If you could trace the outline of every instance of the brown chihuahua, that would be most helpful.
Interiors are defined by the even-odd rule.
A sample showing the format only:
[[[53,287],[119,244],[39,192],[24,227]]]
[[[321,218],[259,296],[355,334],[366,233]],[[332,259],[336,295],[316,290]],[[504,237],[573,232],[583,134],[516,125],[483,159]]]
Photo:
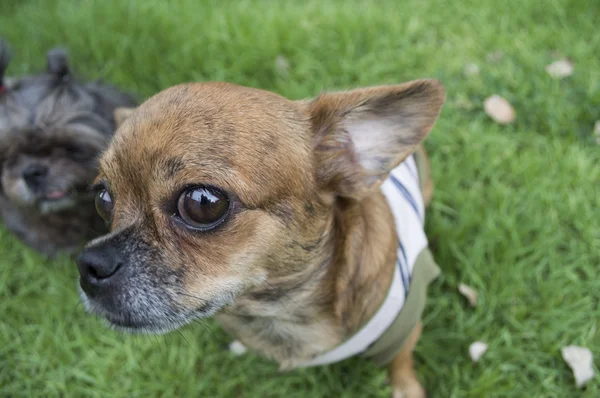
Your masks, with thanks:
[[[131,112],[120,110],[116,118],[121,124],[112,143],[101,159],[96,188],[96,208],[110,226],[112,232],[91,242],[78,258],[82,299],[88,310],[105,318],[113,326],[122,330],[155,333],[170,331],[199,318],[215,315],[224,328],[239,339],[242,344],[278,362],[283,369],[332,363],[357,354],[372,358],[378,364],[388,364],[394,397],[422,397],[426,395],[413,371],[412,353],[421,331],[421,318],[427,286],[440,272],[428,251],[423,229],[424,209],[432,194],[427,160],[420,144],[431,129],[444,102],[444,88],[435,80],[420,80],[403,84],[324,94],[311,101],[291,101],[273,93],[224,83],[185,84],[162,91]]]

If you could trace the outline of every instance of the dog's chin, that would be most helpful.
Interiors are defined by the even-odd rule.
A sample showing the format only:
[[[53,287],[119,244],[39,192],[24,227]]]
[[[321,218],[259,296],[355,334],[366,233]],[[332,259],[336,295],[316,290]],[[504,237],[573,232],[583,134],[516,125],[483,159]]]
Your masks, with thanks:
[[[103,318],[105,324],[113,330],[130,334],[145,334],[158,335],[167,334],[184,326],[192,321],[192,318],[188,321],[174,322],[170,321],[165,323],[161,322],[153,322],[143,323],[127,321],[123,319],[119,319],[112,316],[105,315]]]
[[[209,317],[213,315],[221,308],[226,304],[220,305],[214,304],[206,305],[201,308],[184,312],[172,313],[167,317],[146,317],[142,319],[124,314],[117,314],[106,309],[92,299],[78,286],[80,298],[87,312],[99,316],[106,324],[110,328],[114,330],[131,334],[148,334],[157,335],[166,334],[182,327],[196,320]]]

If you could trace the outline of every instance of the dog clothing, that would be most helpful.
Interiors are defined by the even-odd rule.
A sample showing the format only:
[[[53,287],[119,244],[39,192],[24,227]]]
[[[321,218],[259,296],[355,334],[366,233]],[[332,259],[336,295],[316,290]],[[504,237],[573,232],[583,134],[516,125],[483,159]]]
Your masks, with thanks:
[[[397,261],[391,285],[387,296],[374,316],[360,329],[343,343],[329,351],[314,358],[298,367],[323,365],[336,362],[357,355],[368,357],[378,364],[383,365],[389,363],[401,349],[420,319],[425,305],[427,286],[441,273],[428,248],[428,243],[424,230],[424,217],[425,209],[422,193],[423,186],[426,180],[425,169],[422,165],[423,159],[417,154],[409,157],[392,171],[381,187],[394,218],[398,239]]]

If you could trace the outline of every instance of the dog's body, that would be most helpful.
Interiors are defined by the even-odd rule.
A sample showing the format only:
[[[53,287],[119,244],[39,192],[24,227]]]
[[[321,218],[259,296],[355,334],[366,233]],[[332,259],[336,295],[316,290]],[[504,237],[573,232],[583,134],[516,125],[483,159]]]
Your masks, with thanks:
[[[222,325],[245,345],[280,363],[283,369],[299,366],[350,338],[374,316],[387,296],[395,271],[399,241],[392,212],[379,188],[390,172],[415,151],[432,126],[442,106],[444,93],[440,83],[425,80],[406,84],[322,95],[313,101],[290,101],[268,92],[219,83],[182,85],[166,90],[147,101],[124,122],[101,161],[97,201],[101,212],[111,225],[111,234],[93,241],[78,259],[83,299],[88,309],[104,316],[113,326],[132,331],[165,332],[198,318],[216,314]],[[395,396],[419,397],[424,393],[412,370],[412,352],[421,329],[417,321],[389,367]],[[431,197],[431,182],[421,184],[425,201]]]
[[[74,79],[69,69],[66,52],[58,49],[51,50],[48,54],[48,71],[39,75],[16,78],[3,82],[2,78],[9,61],[7,48],[0,42],[0,156],[2,179],[0,194],[0,216],[5,226],[27,244],[47,255],[55,255],[57,251],[76,252],[84,242],[105,232],[106,228],[102,219],[98,217],[93,205],[93,196],[88,191],[89,184],[96,175],[97,157],[106,147],[116,128],[112,112],[118,107],[136,105],[132,98],[107,85],[96,83],[81,83]]]

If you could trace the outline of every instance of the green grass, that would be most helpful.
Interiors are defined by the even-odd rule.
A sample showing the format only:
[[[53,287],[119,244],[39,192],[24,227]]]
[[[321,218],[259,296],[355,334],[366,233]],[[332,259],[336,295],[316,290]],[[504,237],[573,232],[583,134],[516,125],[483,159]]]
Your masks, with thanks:
[[[295,99],[313,96],[322,90],[398,82],[421,77],[434,77],[444,81],[449,99],[428,142],[438,188],[426,226],[443,276],[433,285],[425,317],[426,331],[417,349],[417,368],[432,397],[600,397],[600,375],[583,390],[576,390],[571,373],[560,356],[560,348],[569,344],[585,345],[594,351],[596,373],[600,365],[600,149],[593,136],[594,121],[600,118],[600,3],[592,1],[476,0],[449,2],[443,0],[299,2],[181,0],[177,2],[130,1],[2,0],[0,7],[0,34],[11,42],[16,53],[10,73],[34,72],[43,66],[45,50],[60,43],[70,49],[75,67],[86,77],[104,78],[140,94],[141,99],[173,84],[193,80],[223,80],[272,90]],[[358,359],[332,366],[279,374],[276,365],[252,355],[234,359],[224,348],[229,339],[214,322],[192,326],[163,337],[121,335],[105,328],[100,321],[84,313],[76,293],[77,271],[69,259],[47,261],[31,252],[4,231],[0,235],[0,396],[95,397],[388,397],[384,371]],[[517,122],[504,128],[493,123],[482,111],[483,98],[495,93],[506,97],[517,109]],[[544,70],[557,52],[574,60],[575,74],[563,80],[552,80]],[[478,288],[480,305],[472,310],[456,290],[460,281]],[[479,363],[472,365],[466,350],[474,340],[488,341],[490,349]],[[466,78],[462,69],[468,61],[480,65],[480,75]],[[501,60],[489,61],[487,55],[495,50],[504,52]],[[290,69],[276,67],[276,57],[286,57]]]

